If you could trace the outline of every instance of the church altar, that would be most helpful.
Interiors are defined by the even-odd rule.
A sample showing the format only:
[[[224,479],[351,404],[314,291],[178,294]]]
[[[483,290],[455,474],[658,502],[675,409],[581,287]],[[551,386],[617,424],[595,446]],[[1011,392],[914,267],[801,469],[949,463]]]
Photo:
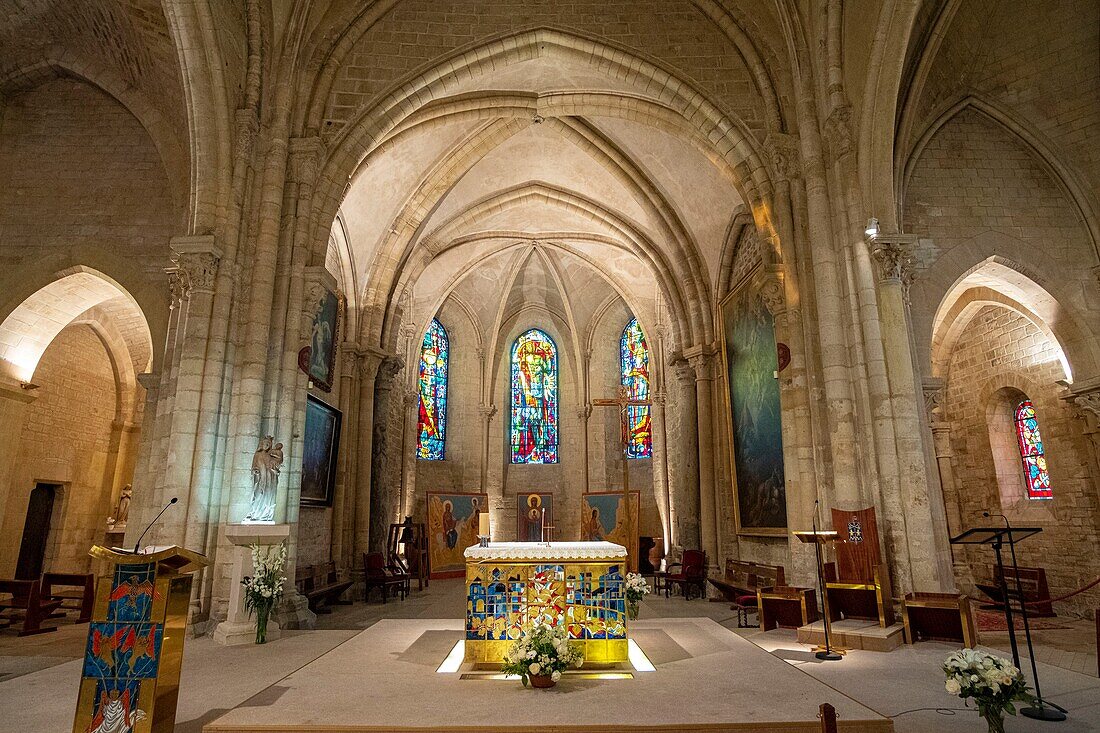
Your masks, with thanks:
[[[465,549],[467,599],[465,661],[482,663],[500,663],[511,644],[524,630],[536,624],[567,625],[570,639],[581,646],[586,663],[624,663],[628,657],[627,622],[624,580],[627,551],[625,547],[608,542],[494,542],[485,547],[473,546]]]

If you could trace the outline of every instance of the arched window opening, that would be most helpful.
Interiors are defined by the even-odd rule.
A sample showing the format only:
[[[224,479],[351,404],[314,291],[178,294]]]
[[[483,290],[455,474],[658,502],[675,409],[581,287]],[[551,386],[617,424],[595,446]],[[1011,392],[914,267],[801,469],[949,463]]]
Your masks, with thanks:
[[[1029,499],[1053,499],[1052,489],[1046,461],[1044,446],[1041,436],[1034,406],[1030,399],[1024,399],[1015,407],[1014,420],[1018,445],[1023,467],[1027,495]]]
[[[648,400],[650,387],[649,356],[645,338],[636,318],[632,318],[623,331],[620,341],[621,384],[625,389],[628,397],[633,400]],[[627,411],[627,457],[631,459],[652,457],[652,439],[649,406],[628,406]]]
[[[558,424],[558,380],[556,347],[548,335],[540,330],[532,328],[517,338],[512,348],[511,365],[511,407],[510,444],[511,462],[515,464],[545,464],[558,462],[559,429]]]
[[[417,457],[423,460],[444,460],[445,446],[449,353],[449,341],[446,331],[437,319],[433,319],[424,336],[419,364],[419,399]]]

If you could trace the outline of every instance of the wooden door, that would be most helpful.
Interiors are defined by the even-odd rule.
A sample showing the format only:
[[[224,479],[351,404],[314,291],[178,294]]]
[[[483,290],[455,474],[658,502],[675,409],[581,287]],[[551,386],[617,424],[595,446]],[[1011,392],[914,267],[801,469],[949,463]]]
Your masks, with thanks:
[[[57,485],[38,483],[30,495],[26,519],[17,564],[16,579],[29,580],[36,580],[41,577],[50,524],[56,493]]]

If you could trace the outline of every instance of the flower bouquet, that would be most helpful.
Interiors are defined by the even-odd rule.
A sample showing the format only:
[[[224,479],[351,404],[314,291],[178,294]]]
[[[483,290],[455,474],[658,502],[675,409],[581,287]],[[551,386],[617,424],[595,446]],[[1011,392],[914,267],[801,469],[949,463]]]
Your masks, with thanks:
[[[283,586],[287,579],[282,575],[287,559],[287,549],[285,543],[273,546],[250,545],[253,565],[253,575],[242,580],[245,591],[245,604],[250,616],[256,613],[256,644],[266,643],[267,627],[271,612],[283,594]]]
[[[560,679],[563,672],[571,666],[581,666],[582,654],[570,644],[567,628],[564,624],[553,627],[544,624],[540,624],[524,631],[520,639],[515,641],[505,657],[502,670],[505,674],[519,676],[524,686],[530,684],[537,688],[553,687]]]
[[[643,597],[651,592],[651,589],[644,577],[640,573],[629,572],[625,578],[625,595],[627,603],[628,620],[637,620],[639,613],[639,604]]]
[[[979,715],[987,722],[989,733],[1004,733],[1004,713],[1015,715],[1015,701],[1028,702],[1033,701],[1021,672],[1006,659],[972,649],[962,649],[953,653],[945,660],[943,667],[946,677],[946,691],[965,700],[975,698]]]

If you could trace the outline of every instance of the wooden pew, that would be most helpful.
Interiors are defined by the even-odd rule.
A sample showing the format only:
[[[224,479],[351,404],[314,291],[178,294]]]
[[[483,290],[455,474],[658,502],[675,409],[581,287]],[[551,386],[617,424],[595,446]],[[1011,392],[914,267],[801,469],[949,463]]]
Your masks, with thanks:
[[[336,569],[335,562],[331,561],[323,564],[297,568],[295,579],[300,594],[307,598],[310,610],[320,614],[331,613],[330,605],[341,603],[351,603],[346,601],[340,601],[340,597],[352,584],[352,580],[340,581]]]
[[[48,573],[43,574],[41,585],[43,599],[60,601],[60,606],[53,616],[58,617],[64,615],[64,610],[78,610],[79,614],[74,623],[86,623],[90,621],[94,605],[95,583],[94,575],[90,574]]]
[[[747,612],[758,608],[757,592],[760,588],[785,586],[784,568],[781,566],[727,559],[725,567],[725,574],[722,578],[708,577],[708,581],[722,596],[725,600],[731,602],[731,610],[737,611],[739,628],[749,628]]]
[[[55,626],[43,627],[42,622],[48,619],[60,605],[61,601],[43,598],[39,580],[30,581],[4,579],[0,581],[0,597],[10,594],[10,598],[0,598],[0,613],[11,611],[13,615],[4,617],[10,621],[22,617],[22,627],[18,636],[24,636],[57,631]]]
[[[1050,592],[1044,568],[1018,567],[1018,575],[1014,574],[1013,568],[1007,566],[1004,570],[1009,599],[1014,603],[1013,607],[1018,613],[1019,599],[1016,584],[1018,578],[1025,602],[1029,603],[1028,614],[1032,617],[1052,617],[1056,615],[1052,606]],[[994,566],[992,573],[992,581],[975,583],[976,587],[994,601],[988,608],[1003,611],[1004,605],[1000,584],[1001,578],[998,567]]]

